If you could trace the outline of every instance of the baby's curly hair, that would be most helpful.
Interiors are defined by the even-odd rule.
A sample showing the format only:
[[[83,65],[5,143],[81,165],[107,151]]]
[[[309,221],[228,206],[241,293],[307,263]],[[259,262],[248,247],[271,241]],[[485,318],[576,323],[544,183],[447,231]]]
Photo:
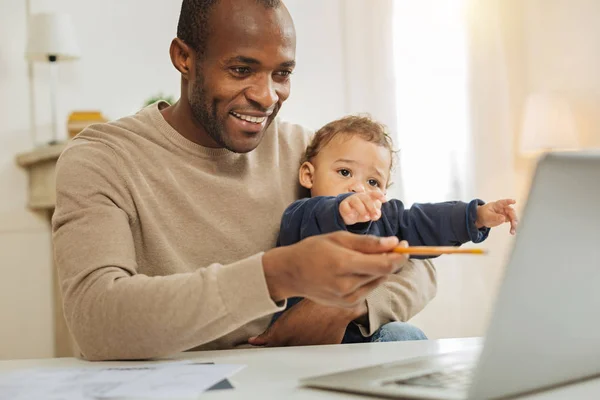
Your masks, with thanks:
[[[338,135],[358,136],[367,141],[383,147],[389,150],[392,160],[390,167],[390,171],[393,169],[395,156],[396,152],[393,147],[393,141],[387,130],[385,125],[374,120],[368,115],[351,115],[331,122],[319,129],[314,135],[302,159],[302,163],[312,160],[332,139]]]

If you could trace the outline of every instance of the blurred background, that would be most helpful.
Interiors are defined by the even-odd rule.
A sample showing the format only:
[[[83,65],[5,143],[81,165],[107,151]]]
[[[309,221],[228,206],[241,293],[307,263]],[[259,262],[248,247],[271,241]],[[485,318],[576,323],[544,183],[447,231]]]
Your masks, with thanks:
[[[411,203],[480,197],[485,200],[514,197],[521,213],[537,156],[542,152],[563,149],[600,147],[600,1],[590,0],[286,0],[297,28],[297,69],[292,78],[292,95],[279,114],[285,119],[315,129],[329,121],[351,113],[368,112],[389,126],[401,155],[390,196]],[[115,119],[135,112],[156,98],[178,99],[179,77],[169,60],[168,48],[176,32],[180,1],[151,2],[140,0],[0,0],[0,358],[38,358],[62,355],[60,337],[65,335],[55,290],[49,224],[52,202],[32,204],[33,193],[41,188],[29,183],[53,168],[52,153],[87,121],[98,119]],[[504,226],[494,230],[485,245],[491,251],[487,257],[443,257],[436,261],[439,281],[438,297],[412,321],[433,338],[477,336],[483,335],[513,239]],[[44,25],[32,15],[44,12],[69,15],[44,21],[66,42],[64,56],[55,62],[36,58],[44,41],[44,33],[33,32],[28,44],[28,21],[35,21],[36,29]]]

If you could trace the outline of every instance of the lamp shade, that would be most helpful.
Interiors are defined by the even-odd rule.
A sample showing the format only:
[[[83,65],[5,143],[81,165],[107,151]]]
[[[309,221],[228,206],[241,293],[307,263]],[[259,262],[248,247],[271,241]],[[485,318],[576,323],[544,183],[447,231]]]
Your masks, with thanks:
[[[31,15],[29,20],[27,48],[26,53],[27,58],[32,61],[49,61],[49,56],[55,56],[57,61],[73,60],[79,58],[80,52],[71,18],[68,14],[45,13]]]
[[[526,154],[542,151],[565,150],[575,149],[579,147],[579,143],[578,136],[574,119],[570,106],[565,100],[555,95],[542,93],[536,93],[531,95],[527,99],[521,134],[520,147],[521,152]]]

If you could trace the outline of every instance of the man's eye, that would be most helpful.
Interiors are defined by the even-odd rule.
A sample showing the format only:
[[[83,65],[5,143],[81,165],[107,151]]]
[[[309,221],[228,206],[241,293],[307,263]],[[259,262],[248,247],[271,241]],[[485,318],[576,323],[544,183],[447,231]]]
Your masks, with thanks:
[[[290,70],[284,70],[282,71],[278,71],[277,74],[283,77],[288,77],[294,73]]]
[[[338,171],[339,174],[344,177],[349,177],[351,176],[351,172],[349,170],[345,169],[342,169]]]
[[[368,182],[369,185],[373,187],[380,187],[380,185],[378,181],[374,179],[369,179]]]
[[[241,76],[248,75],[251,71],[252,70],[248,67],[233,67],[229,69],[236,75]]]

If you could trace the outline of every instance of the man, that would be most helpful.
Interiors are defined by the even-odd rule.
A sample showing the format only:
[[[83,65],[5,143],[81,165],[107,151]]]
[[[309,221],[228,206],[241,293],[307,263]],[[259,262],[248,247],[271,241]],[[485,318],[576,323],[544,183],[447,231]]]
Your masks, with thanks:
[[[93,360],[153,358],[191,349],[226,349],[251,343],[266,346],[339,343],[347,324],[356,320],[365,336],[373,334],[389,321],[405,321],[421,310],[435,294],[435,271],[429,262],[408,262],[402,255],[388,253],[399,241],[395,238],[380,239],[341,232],[310,238],[292,246],[273,249],[283,209],[302,195],[296,177],[298,164],[310,136],[306,129],[274,119],[290,92],[290,75],[295,65],[295,31],[289,12],[279,0],[183,0],[177,36],[169,50],[174,67],[181,73],[181,98],[174,106],[158,103],[120,121],[89,127],[70,144],[59,160],[57,171],[57,206],[53,221],[53,237],[67,323],[84,357]],[[273,314],[284,309],[285,299],[294,296],[307,298],[263,334]],[[419,336],[421,331],[406,325],[393,325],[399,336]],[[316,315],[322,316],[319,323],[304,323]]]

